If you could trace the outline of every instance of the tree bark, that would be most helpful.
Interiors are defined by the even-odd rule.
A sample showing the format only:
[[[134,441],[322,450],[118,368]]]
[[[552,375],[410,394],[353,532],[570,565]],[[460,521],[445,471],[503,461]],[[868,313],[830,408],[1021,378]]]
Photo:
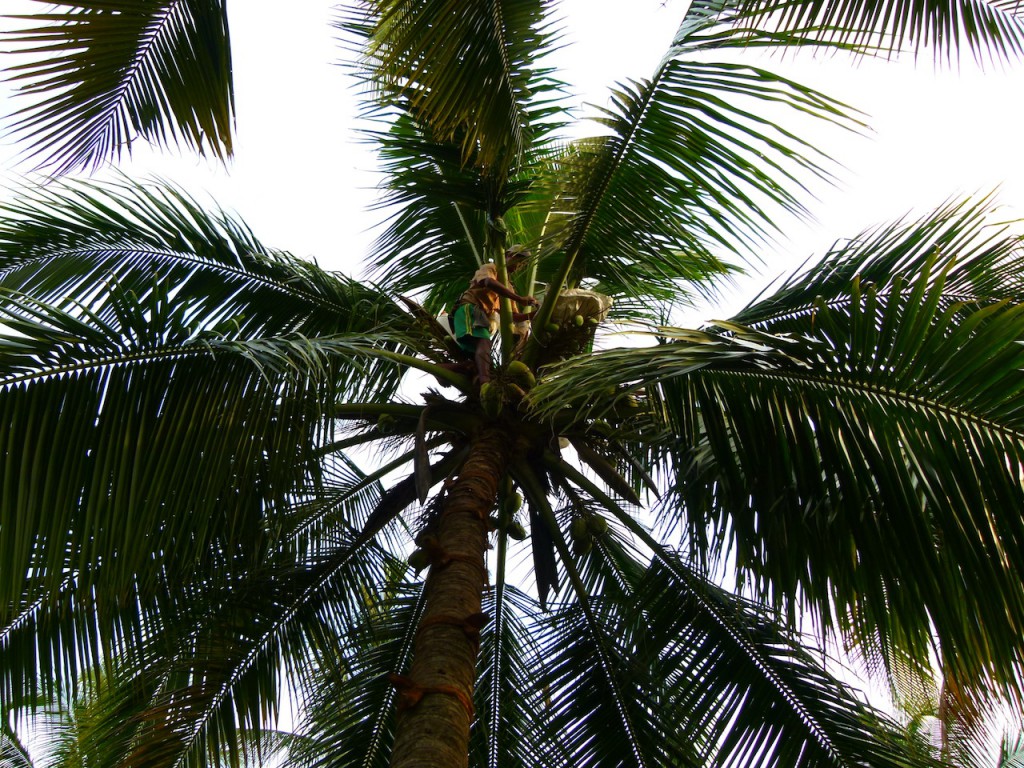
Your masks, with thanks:
[[[455,768],[468,766],[469,736],[479,642],[482,596],[486,583],[487,516],[495,507],[500,479],[509,459],[509,440],[503,431],[492,427],[479,435],[456,481],[448,491],[436,535],[436,547],[425,587],[425,609],[414,643],[413,660],[408,676],[393,679],[399,691],[395,738],[391,758],[391,768]]]

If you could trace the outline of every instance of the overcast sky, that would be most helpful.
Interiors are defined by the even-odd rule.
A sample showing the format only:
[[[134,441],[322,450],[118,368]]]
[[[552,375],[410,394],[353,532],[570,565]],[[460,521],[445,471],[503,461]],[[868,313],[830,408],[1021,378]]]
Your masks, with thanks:
[[[188,156],[156,155],[141,148],[124,168],[133,176],[155,173],[174,179],[198,196],[210,195],[224,207],[237,211],[266,243],[318,261],[324,267],[358,275],[371,241],[374,159],[357,135],[355,96],[339,62],[343,56],[329,23],[333,13],[330,0],[292,0],[285,12],[276,0],[237,0],[229,4],[234,50],[238,122],[236,157],[228,169]],[[869,138],[830,131],[823,136],[824,148],[844,163],[837,188],[819,187],[809,205],[819,222],[786,224],[791,241],[766,254],[762,275],[777,275],[838,239],[908,212],[933,208],[952,196],[988,191],[999,185],[1008,215],[1024,216],[1024,152],[1021,148],[1018,107],[1024,83],[1024,63],[1009,72],[992,65],[984,73],[968,60],[957,71],[936,75],[927,55],[916,69],[909,61],[899,65],[803,56],[782,61],[787,73],[865,111],[873,131]],[[566,80],[577,88],[578,101],[603,102],[609,86],[619,79],[649,75],[665,51],[686,5],[678,0],[563,0],[559,8],[566,21],[565,49],[557,55]],[[10,147],[0,147],[5,169],[16,172]],[[764,281],[757,279],[747,282],[747,294]],[[3,0],[11,8],[23,0]]]

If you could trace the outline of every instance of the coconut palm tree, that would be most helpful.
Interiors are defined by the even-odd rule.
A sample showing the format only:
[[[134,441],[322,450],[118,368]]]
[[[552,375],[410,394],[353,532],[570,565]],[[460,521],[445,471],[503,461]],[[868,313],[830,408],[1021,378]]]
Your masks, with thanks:
[[[566,140],[561,84],[543,61],[558,35],[546,1],[350,3],[338,26],[357,49],[386,181],[388,223],[371,255],[371,280],[352,280],[263,245],[240,220],[166,183],[59,181],[22,190],[0,225],[0,697],[7,721],[0,738],[19,765],[31,759],[14,733],[52,702],[64,702],[75,756],[91,765],[197,765],[278,759],[300,766],[932,765],[930,753],[824,667],[823,639],[839,637],[904,655],[923,668],[938,649],[945,678],[978,701],[1021,705],[1024,411],[1024,319],[1020,238],[994,214],[991,201],[960,202],[838,242],[829,253],[732,317],[695,330],[671,326],[672,309],[712,292],[770,234],[779,209],[800,210],[803,185],[830,162],[801,133],[808,121],[857,128],[856,114],[822,94],[742,60],[752,49],[815,46],[866,52],[928,42],[1014,56],[1024,40],[1019,20],[999,3],[932,6],[855,2],[784,5],[702,0],[689,5],[671,48],[650,79],[620,84],[594,138]],[[14,118],[41,162],[61,172],[93,166],[137,137],[230,155],[230,65],[223,5],[212,0],[69,2],[29,20],[14,40],[29,54],[15,75],[34,100]],[[510,304],[502,307],[500,360],[487,388],[454,370],[467,359],[436,319],[488,257],[507,281],[504,253],[513,242],[533,249],[516,290],[543,298],[529,333],[513,333]],[[302,704],[294,734],[270,733],[285,689]],[[618,347],[608,329],[633,328],[640,342]]]

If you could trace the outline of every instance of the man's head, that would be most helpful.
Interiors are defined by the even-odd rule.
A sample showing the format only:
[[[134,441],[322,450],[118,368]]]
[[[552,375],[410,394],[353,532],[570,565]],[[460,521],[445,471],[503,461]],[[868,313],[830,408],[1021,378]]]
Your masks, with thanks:
[[[530,258],[531,254],[530,250],[525,246],[520,244],[516,244],[509,247],[505,252],[506,268],[509,273],[514,272],[525,263]]]

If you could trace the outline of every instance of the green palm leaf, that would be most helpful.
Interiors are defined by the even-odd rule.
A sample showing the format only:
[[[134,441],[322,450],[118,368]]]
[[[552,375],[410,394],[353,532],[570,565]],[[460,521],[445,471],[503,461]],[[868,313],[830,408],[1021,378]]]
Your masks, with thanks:
[[[560,247],[576,259],[574,278],[593,277],[614,291],[677,299],[686,280],[699,286],[724,268],[713,254],[745,247],[772,230],[773,206],[799,211],[796,193],[807,179],[824,173],[822,165],[827,159],[816,148],[779,123],[762,118],[757,106],[768,101],[811,117],[851,128],[857,126],[850,109],[804,86],[766,71],[708,57],[735,48],[789,45],[819,45],[809,36],[774,36],[724,24],[732,10],[720,3],[697,3],[690,8],[665,59],[649,80],[622,83],[613,94],[612,105],[597,118],[608,137],[579,142],[566,160],[568,188],[557,209],[573,211],[564,224]]]
[[[12,81],[33,101],[14,115],[13,131],[28,140],[30,152],[59,173],[96,166],[129,150],[133,141],[144,140],[162,147],[180,144],[221,159],[231,156],[233,109],[230,50],[225,6],[218,0],[108,0],[58,3],[56,9],[18,18],[28,25],[9,35],[15,50],[24,54],[24,62],[10,68]]]
[[[147,665],[146,673],[161,681],[154,696],[134,719],[140,730],[133,753],[126,758],[126,765],[167,761],[171,753],[180,764],[203,765],[205,758],[235,747],[239,729],[254,730],[267,720],[281,690],[280,669],[307,670],[314,666],[316,652],[340,630],[357,622],[379,599],[370,585],[382,583],[388,560],[382,554],[341,535],[335,535],[336,548],[311,560],[248,574],[240,583],[225,583],[222,594],[208,590],[202,601],[187,611],[194,624],[186,638],[168,638],[161,642],[163,652]],[[213,614],[206,599],[219,597],[222,609]]]
[[[155,279],[174,286],[174,293],[192,300],[195,326],[228,329],[239,336],[292,332],[308,335],[370,330],[402,324],[403,313],[375,287],[365,286],[263,245],[243,222],[215,207],[211,210],[176,187],[163,182],[136,183],[124,180],[112,183],[58,182],[43,188],[28,187],[0,209],[0,285],[51,302],[70,300],[85,304],[94,303],[98,285],[113,281],[140,296],[152,291]]]
[[[301,728],[312,738],[299,744],[290,759],[309,768],[332,765],[386,766],[390,755],[393,733],[393,711],[396,693],[387,676],[406,673],[410,658],[415,629],[423,610],[422,589],[408,584],[395,586],[363,621],[342,636],[336,646],[338,653],[326,655],[312,682],[312,702]]]
[[[670,445],[680,505],[663,508],[662,521],[685,527],[691,542],[714,542],[775,599],[815,604],[826,626],[836,604],[853,615],[850,631],[874,633],[926,656],[933,628],[958,687],[987,696],[991,669],[1015,698],[1020,696],[1013,682],[1021,662],[1013,640],[1022,619],[1018,546],[1024,536],[1018,516],[1006,513],[1024,502],[1017,467],[1022,457],[1019,399],[1024,310],[1010,298],[979,294],[972,276],[985,275],[984,291],[995,290],[999,274],[1009,276],[1005,289],[1012,298],[1020,269],[1016,238],[977,236],[976,219],[954,208],[921,224],[904,226],[836,253],[807,278],[793,279],[777,298],[764,299],[740,317],[756,323],[759,331],[727,322],[706,331],[663,331],[665,343],[643,350],[621,350],[566,364],[536,395],[554,409],[561,393],[586,391],[597,383],[655,382],[678,437]],[[849,274],[848,261],[874,273],[872,282]],[[961,624],[964,609],[975,617],[969,632]],[[921,235],[944,232],[937,242]],[[838,288],[846,275],[845,297]]]
[[[139,593],[142,604],[190,582],[197,562],[220,562],[225,555],[256,558],[269,534],[309,542],[334,516],[346,519],[359,497],[327,493],[315,506],[294,494],[309,484],[323,483],[324,473],[315,445],[329,435],[337,402],[354,383],[362,396],[392,393],[401,375],[393,353],[405,337],[376,334],[383,326],[409,326],[409,317],[378,292],[264,250],[244,228],[225,218],[207,217],[171,191],[131,188],[137,207],[85,190],[79,198],[67,189],[44,195],[64,205],[47,212],[27,204],[18,209],[33,225],[8,234],[0,292],[3,333],[0,339],[0,408],[5,420],[0,517],[5,558],[32,578],[2,579],[2,641],[13,662],[5,668],[4,699],[12,702],[36,684],[36,664],[57,669],[54,682],[72,681],[140,629],[138,610],[116,598],[87,620],[61,608],[101,584],[115,595]],[[46,297],[68,294],[59,305],[31,299],[8,285]],[[61,658],[68,642],[89,653]],[[335,331],[314,341],[297,331]],[[160,235],[177,229],[175,243]],[[32,636],[49,637],[36,648]],[[365,513],[377,502],[360,502]]]
[[[903,742],[895,725],[846,694],[822,668],[819,661],[760,609],[693,576],[680,562],[667,558],[650,570],[640,590],[651,644],[662,649],[663,673],[670,687],[668,708],[678,706],[681,712],[700,712],[709,764],[802,766],[843,764],[902,765],[917,748],[921,764],[928,764],[925,751]]]
[[[669,715],[661,705],[655,680],[644,675],[639,664],[631,663],[637,649],[622,621],[599,607],[594,610],[594,621],[588,621],[580,608],[560,610],[555,614],[554,631],[541,638],[550,672],[540,680],[552,691],[551,727],[560,735],[561,746],[571,755],[567,765],[594,766],[614,764],[659,765],[696,765],[674,729]]]
[[[892,52],[912,47],[916,55],[930,48],[935,58],[954,59],[963,47],[976,58],[1012,59],[1024,52],[1024,25],[1019,4],[1002,0],[968,0],[961,2],[922,2],[859,0],[838,2],[833,0],[788,4],[757,0],[741,3],[742,13],[756,18],[766,14],[769,23],[783,29],[803,29],[814,27],[827,31],[833,41],[843,44],[879,46]]]
[[[553,45],[545,18],[549,0],[505,0],[494,2],[363,0],[341,25],[360,39],[363,57],[362,68],[368,85],[383,104],[397,105],[426,127],[431,139],[457,146],[462,165],[471,164],[500,184],[527,150],[540,127],[531,121],[527,105],[536,91],[550,88],[536,62]]]
[[[0,731],[0,760],[11,768],[33,768],[33,763],[27,750],[18,738],[16,733],[11,728],[5,715]]]
[[[1020,768],[1024,763],[1024,736],[1018,734],[1015,738],[1007,734],[1000,745],[1000,757],[999,768]]]
[[[612,631],[608,643],[630,637],[629,661],[616,669],[626,669],[630,700],[653,694],[656,714],[645,714],[667,732],[642,739],[646,750],[649,740],[679,752],[671,764],[831,765],[836,764],[904,765],[908,759],[930,764],[925,751],[903,738],[895,724],[844,693],[822,669],[822,661],[807,651],[808,638],[795,636],[769,610],[724,591],[653,538],[630,514],[578,472],[562,465],[566,479],[577,487],[576,513],[586,516],[596,513],[591,505],[613,516],[655,553],[655,561],[648,567],[614,529],[595,538],[594,548],[584,555],[581,569],[588,592],[616,606],[626,624]],[[588,744],[623,728],[606,722],[587,737]]]
[[[988,198],[976,202],[951,201],[929,215],[915,219],[909,217],[892,224],[881,226],[835,244],[823,260],[796,273],[772,290],[771,294],[759,296],[730,320],[754,328],[803,333],[813,326],[812,319],[822,304],[842,306],[854,300],[849,286],[856,280],[863,286],[890,284],[896,274],[917,274],[930,259],[953,260],[953,267],[943,270],[931,269],[930,281],[941,279],[944,284],[940,300],[943,309],[954,303],[1006,299],[1018,303],[1024,296],[1024,282],[1016,268],[1018,239],[1002,227],[993,224],[998,211]]]
[[[481,673],[477,687],[477,705],[479,716],[471,744],[471,764],[482,766],[560,766],[573,764],[570,754],[561,740],[557,725],[551,718],[551,691],[539,683],[541,670],[546,668],[548,659],[538,637],[549,618],[537,614],[534,599],[510,584],[495,588],[494,601],[485,606],[493,621],[484,628],[481,638]]]
[[[399,116],[388,129],[370,136],[378,144],[386,178],[380,208],[391,213],[387,226],[376,241],[373,251],[374,278],[398,291],[430,291],[425,303],[433,308],[451,304],[465,288],[465,282],[482,262],[492,259],[493,253],[488,252],[489,230],[499,217],[507,230],[507,243],[525,243],[537,239],[551,196],[548,183],[538,178],[546,151],[543,146],[534,147],[506,183],[499,185],[489,180],[478,169],[462,165],[456,145],[431,139],[411,117]]]
[[[19,334],[5,337],[0,404],[8,424],[7,444],[18,448],[6,453],[3,515],[21,535],[4,536],[5,554],[13,561],[45,570],[56,588],[66,567],[89,569],[136,537],[157,536],[150,551],[175,550],[176,567],[183,568],[205,548],[206,535],[237,537],[250,526],[259,527],[264,505],[279,502],[307,472],[301,467],[314,459],[295,452],[327,429],[326,419],[344,388],[371,375],[385,392],[393,389],[401,373],[389,361],[378,365],[379,374],[370,374],[380,353],[366,337],[317,342],[295,336],[240,341],[200,338],[191,328],[171,328],[155,339],[131,338],[136,329],[87,323],[49,307],[41,322],[23,317],[34,306],[8,299],[5,324]],[[89,544],[71,554],[59,546],[47,553],[37,547],[56,538],[40,532],[79,528],[93,533],[83,539]],[[127,574],[143,572],[149,555],[134,546],[140,562],[117,561]],[[229,492],[236,500],[230,519],[214,512]],[[47,499],[48,513],[28,511],[39,494]],[[159,311],[151,306],[120,304],[122,311]],[[13,600],[21,587],[11,582],[3,592],[5,600]],[[244,475],[248,491],[237,496],[230,489]],[[350,360],[347,373],[336,361]],[[248,524],[237,516],[247,509]],[[197,388],[206,396],[196,401]]]
[[[105,656],[93,662],[115,667],[116,673],[99,677],[84,699],[91,702],[87,733],[82,731],[82,717],[75,738],[82,752],[111,765],[135,765],[147,762],[202,765],[224,751],[234,755],[243,731],[254,735],[273,715],[281,688],[282,664],[294,685],[315,665],[316,649],[327,648],[335,633],[357,622],[378,601],[371,585],[385,583],[383,571],[394,567],[382,553],[337,525],[333,534],[319,537],[320,547],[295,549],[288,539],[269,543],[271,551],[263,563],[240,570],[237,563],[224,563],[217,572],[207,567],[199,583],[164,585],[160,595],[137,594],[134,615],[117,617],[130,631],[105,633],[112,607],[83,594],[75,595],[68,628],[95,623]],[[4,645],[5,660],[15,661],[20,633],[31,643],[52,642],[56,649],[90,641],[88,633],[69,631],[70,638],[55,636],[53,625],[64,620],[58,606],[40,611]],[[28,664],[29,674],[39,667]]]
[[[381,209],[397,209],[384,232],[378,237],[373,250],[377,279],[399,291],[417,291],[464,282],[486,258],[484,238],[486,224],[484,212],[490,208],[488,196],[495,191],[482,182],[476,169],[463,167],[456,146],[428,139],[412,118],[401,115],[389,129],[375,136],[387,178],[387,192],[381,202]]]

